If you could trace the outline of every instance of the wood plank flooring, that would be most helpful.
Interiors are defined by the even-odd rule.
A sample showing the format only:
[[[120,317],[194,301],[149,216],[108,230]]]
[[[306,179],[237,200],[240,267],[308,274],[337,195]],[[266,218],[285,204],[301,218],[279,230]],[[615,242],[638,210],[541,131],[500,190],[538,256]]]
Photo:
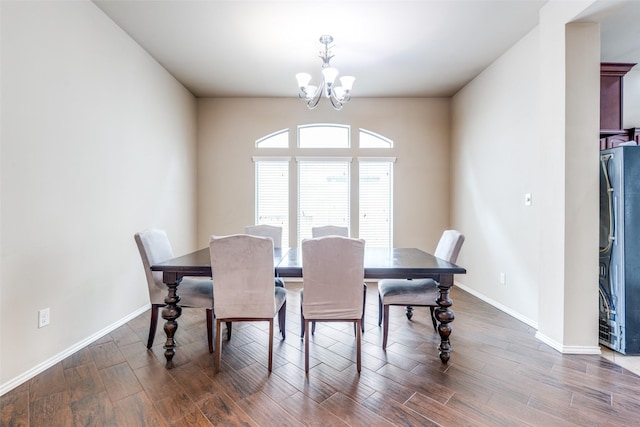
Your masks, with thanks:
[[[288,284],[287,340],[275,339],[272,375],[267,372],[268,323],[235,323],[231,342],[223,341],[221,373],[213,375],[213,356],[208,353],[204,310],[185,309],[179,323],[175,369],[165,370],[163,353],[164,333],[160,326],[153,349],[145,349],[149,312],[135,319],[20,386],[0,397],[0,426],[8,426],[334,426],[636,426],[640,424],[640,377],[602,357],[586,355],[562,355],[535,339],[533,329],[459,289],[452,289],[456,318],[453,324],[451,361],[443,366],[437,355],[438,335],[433,331],[427,308],[416,308],[412,322],[408,322],[401,307],[391,307],[389,341],[386,353],[381,349],[381,330],[377,325],[377,289],[374,283],[368,286],[366,331],[363,335],[362,374],[356,373],[353,325],[337,323],[319,323],[311,344],[311,369],[308,378],[304,375],[304,344],[300,337],[298,283]]]

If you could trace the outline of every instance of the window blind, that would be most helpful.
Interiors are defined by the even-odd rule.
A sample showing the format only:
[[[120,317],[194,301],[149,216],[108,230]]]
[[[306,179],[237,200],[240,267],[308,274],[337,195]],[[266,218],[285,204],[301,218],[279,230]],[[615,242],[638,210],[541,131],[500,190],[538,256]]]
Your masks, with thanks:
[[[299,247],[303,238],[312,238],[311,228],[316,226],[331,225],[350,227],[350,162],[346,160],[298,160],[298,236],[297,243]]]
[[[256,190],[256,218],[255,223],[282,227],[282,247],[289,247],[289,162],[285,160],[257,160],[255,164]]]
[[[375,161],[359,160],[359,238],[365,239],[367,246],[393,247],[392,227],[392,188],[393,164],[391,160]]]

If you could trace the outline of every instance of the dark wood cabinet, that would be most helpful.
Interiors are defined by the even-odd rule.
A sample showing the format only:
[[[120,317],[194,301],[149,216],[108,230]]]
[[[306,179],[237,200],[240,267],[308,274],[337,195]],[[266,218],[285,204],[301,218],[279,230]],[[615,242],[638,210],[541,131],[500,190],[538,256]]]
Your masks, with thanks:
[[[633,63],[601,63],[600,82],[600,150],[617,147],[620,143],[632,140],[638,142],[640,128],[623,129],[623,77],[637,64]]]

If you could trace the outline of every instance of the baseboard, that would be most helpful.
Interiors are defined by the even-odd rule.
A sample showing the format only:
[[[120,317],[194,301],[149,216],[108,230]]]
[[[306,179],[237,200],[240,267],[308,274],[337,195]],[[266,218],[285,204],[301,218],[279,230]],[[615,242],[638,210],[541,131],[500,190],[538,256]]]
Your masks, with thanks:
[[[539,332],[536,332],[535,338],[546,344],[562,354],[580,354],[597,355],[601,355],[601,350],[599,346],[567,346],[562,344]]]
[[[535,335],[535,338],[561,353],[564,354],[587,354],[600,355],[601,351],[599,346],[566,346],[537,331]],[[514,311],[476,291],[456,282],[456,286],[511,316],[519,320],[537,330],[538,328],[538,323]],[[455,303],[454,305],[454,312],[455,310]]]
[[[121,319],[108,326],[70,347],[61,352],[49,359],[41,363],[22,374],[7,382],[0,385],[0,396],[1,396],[34,377],[85,347],[138,316],[150,309],[151,305],[147,304]]]
[[[476,297],[514,318],[524,323],[537,330],[538,328],[538,323],[535,321],[497,302],[474,290],[467,287],[456,282],[454,286],[458,287]],[[455,313],[455,302],[453,308]]]

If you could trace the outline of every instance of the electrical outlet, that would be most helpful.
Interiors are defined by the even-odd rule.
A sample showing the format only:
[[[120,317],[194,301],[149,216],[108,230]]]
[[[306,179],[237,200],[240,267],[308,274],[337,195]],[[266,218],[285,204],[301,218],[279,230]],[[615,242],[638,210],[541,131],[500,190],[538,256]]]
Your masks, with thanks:
[[[39,310],[38,325],[39,328],[49,325],[50,321],[50,308],[44,308],[46,309]]]
[[[499,281],[501,285],[506,285],[506,274],[503,272],[500,273]]]

